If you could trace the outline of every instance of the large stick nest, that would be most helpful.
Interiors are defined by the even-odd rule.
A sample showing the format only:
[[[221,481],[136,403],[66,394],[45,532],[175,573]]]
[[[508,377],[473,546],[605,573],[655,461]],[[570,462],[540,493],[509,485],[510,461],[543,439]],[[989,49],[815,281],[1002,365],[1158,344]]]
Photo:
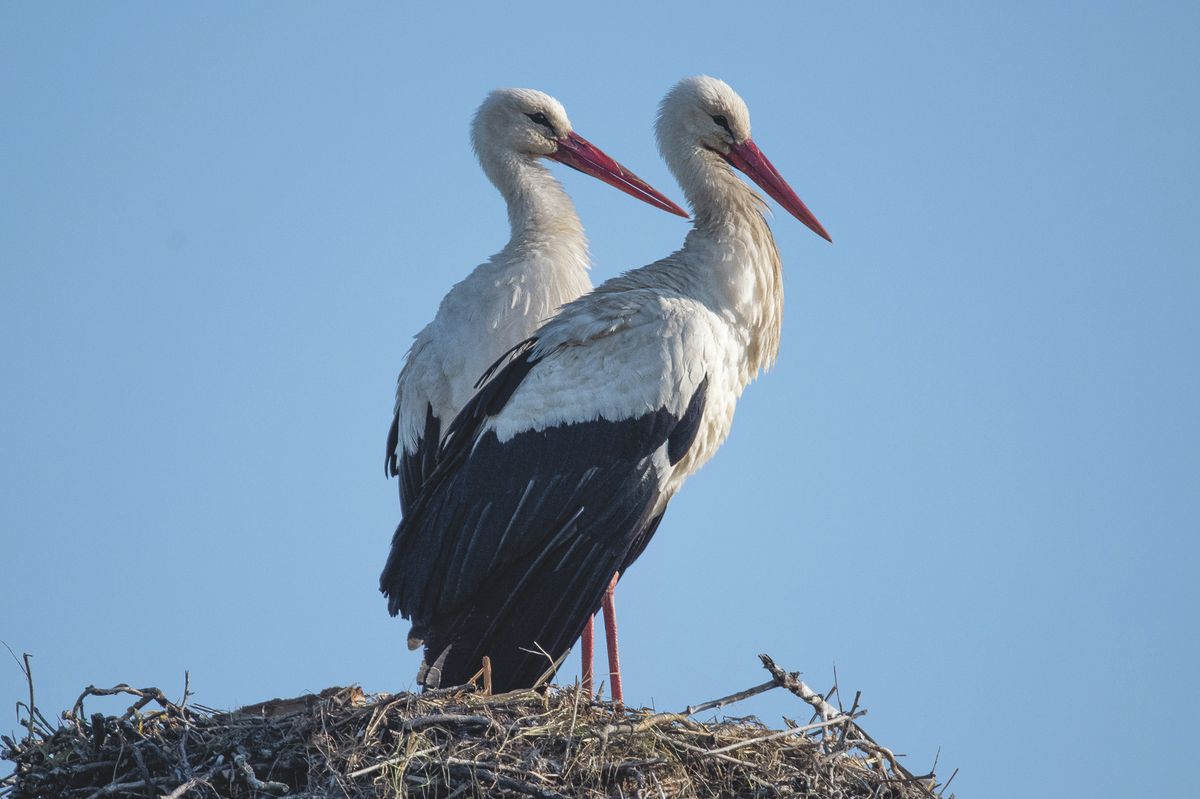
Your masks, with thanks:
[[[328,689],[317,695],[264,702],[228,714],[188,703],[187,689],[177,705],[156,688],[87,688],[60,725],[51,725],[33,705],[26,706],[28,733],[20,742],[4,736],[4,757],[16,764],[15,772],[0,783],[0,798],[54,797],[93,799],[111,796],[189,798],[298,797],[598,797],[878,797],[884,799],[939,796],[934,775],[914,776],[857,725],[864,712],[856,704],[841,710],[762,655],[771,679],[759,686],[673,713],[621,709],[586,697],[575,687],[492,695],[470,686],[425,692],[367,696],[357,687]],[[813,719],[773,731],[754,718],[699,722],[694,717],[773,688],[783,688],[798,696]],[[127,694],[137,699],[122,716],[86,715],[84,705],[89,696]]]

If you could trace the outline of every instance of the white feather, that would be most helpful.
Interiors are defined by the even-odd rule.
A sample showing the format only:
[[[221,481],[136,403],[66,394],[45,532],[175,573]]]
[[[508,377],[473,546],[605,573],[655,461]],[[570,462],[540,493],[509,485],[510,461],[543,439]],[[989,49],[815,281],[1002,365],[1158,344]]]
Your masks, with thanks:
[[[480,374],[507,350],[530,334],[562,305],[589,290],[587,243],[576,210],[562,186],[537,159],[553,150],[553,143],[540,141],[535,125],[525,123],[527,113],[545,112],[559,133],[571,132],[571,124],[558,100],[527,88],[494,91],[477,111],[472,130],[473,143],[483,169],[507,201],[512,236],[507,246],[453,287],[441,302],[436,317],[417,334],[397,382],[396,411],[399,421],[398,448],[411,453],[423,432],[428,405],[445,428],[471,396]]]

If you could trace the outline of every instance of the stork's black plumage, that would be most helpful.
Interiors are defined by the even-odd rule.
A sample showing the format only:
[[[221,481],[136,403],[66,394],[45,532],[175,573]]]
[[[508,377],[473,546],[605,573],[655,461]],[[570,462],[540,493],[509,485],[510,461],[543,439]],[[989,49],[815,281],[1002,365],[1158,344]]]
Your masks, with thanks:
[[[626,569],[645,547],[661,519],[659,461],[677,462],[692,444],[705,403],[706,381],[696,391],[683,414],[675,416],[665,408],[620,421],[597,419],[526,430],[503,442],[484,424],[503,409],[515,390],[539,364],[527,344],[478,393],[451,425],[433,473],[397,530],[381,582],[391,613],[404,613],[425,638],[426,662],[437,668],[426,676],[426,684],[459,684],[478,672],[483,655],[491,657],[495,691],[527,687],[555,668],[598,606],[614,572]]]
[[[385,471],[389,477],[399,477],[398,483],[402,514],[407,515],[426,478],[432,474],[436,461],[441,435],[441,421],[434,413],[432,404],[426,403],[425,424],[413,450],[409,452],[398,446],[400,411],[396,411],[387,439],[385,462]]]

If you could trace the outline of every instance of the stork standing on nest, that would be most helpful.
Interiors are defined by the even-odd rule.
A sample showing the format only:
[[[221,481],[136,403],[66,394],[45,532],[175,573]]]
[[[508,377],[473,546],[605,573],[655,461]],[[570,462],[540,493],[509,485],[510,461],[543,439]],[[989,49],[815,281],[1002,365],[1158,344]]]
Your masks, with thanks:
[[[452,288],[441,302],[436,317],[416,335],[397,383],[395,413],[386,444],[386,471],[391,476],[398,476],[402,512],[407,516],[424,480],[433,469],[443,428],[467,402],[481,373],[508,349],[529,335],[561,306],[592,288],[587,273],[589,259],[584,231],[571,199],[540,159],[553,159],[597,178],[656,207],[687,217],[686,212],[575,132],[562,105],[551,96],[531,89],[502,89],[491,92],[474,115],[471,140],[484,172],[505,198],[512,232],[509,244]],[[423,634],[418,623],[409,636],[410,649],[419,646]]]
[[[642,553],[683,481],[713,456],[729,432],[737,400],[748,383],[775,360],[779,345],[783,304],[780,258],[763,213],[765,204],[733,171],[740,170],[820,237],[830,237],[750,138],[750,117],[742,99],[726,83],[704,76],[680,81],[663,100],[656,129],[660,151],[694,209],[694,226],[679,252],[611,280],[570,304],[494,367],[494,373],[451,424],[435,470],[398,529],[380,582],[392,614],[403,613],[425,632],[425,661],[417,679],[427,687],[468,681],[488,655],[496,691],[528,687],[553,673],[604,597],[613,579]],[[620,702],[618,675],[614,674],[613,698]]]

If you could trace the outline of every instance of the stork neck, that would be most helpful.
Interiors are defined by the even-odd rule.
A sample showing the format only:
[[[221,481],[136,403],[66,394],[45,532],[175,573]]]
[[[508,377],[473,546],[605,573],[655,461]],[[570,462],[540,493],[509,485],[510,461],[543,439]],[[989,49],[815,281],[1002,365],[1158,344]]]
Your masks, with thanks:
[[[574,205],[560,183],[538,159],[532,156],[511,154],[484,165],[485,171],[506,200],[513,242],[520,242],[548,238],[552,238],[559,242],[577,243],[581,250],[586,248],[583,229]]]
[[[695,227],[714,232],[762,221],[763,200],[734,172],[732,167],[715,153],[699,148],[680,161],[670,165],[694,211]]]
[[[760,369],[770,366],[778,353],[783,311],[783,292],[781,262],[771,231],[763,215],[764,204],[760,197],[713,154],[713,159],[701,156],[688,172],[689,180],[676,173],[694,210],[694,227],[685,241],[682,261],[687,264],[697,283],[696,289],[715,310],[731,320],[746,349],[745,373],[742,379],[748,380]]]

